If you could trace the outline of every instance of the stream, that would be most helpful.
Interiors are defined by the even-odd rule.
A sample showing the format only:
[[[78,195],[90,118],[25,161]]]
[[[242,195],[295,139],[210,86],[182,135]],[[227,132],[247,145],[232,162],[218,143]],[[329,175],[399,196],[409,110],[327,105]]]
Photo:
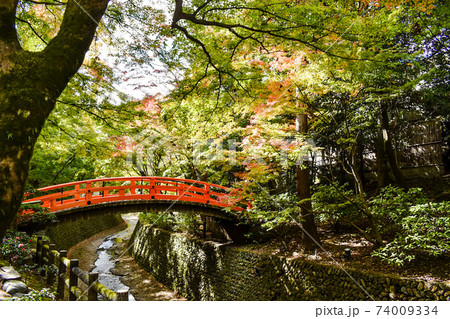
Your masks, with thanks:
[[[111,249],[115,244],[129,239],[132,234],[138,220],[138,214],[133,213],[131,214],[125,214],[121,216],[127,224],[127,228],[113,235],[106,237],[98,248],[97,251],[98,257],[95,263],[95,268],[91,271],[99,273],[99,282],[110,289],[115,291],[120,290],[126,290],[131,289],[120,281],[121,276],[116,275],[111,272],[115,265],[116,260],[120,257],[113,257],[114,249]],[[135,301],[135,297],[129,292],[129,301]]]
[[[105,231],[104,234],[100,233],[73,247],[69,252],[70,258],[79,259],[81,267],[99,273],[99,282],[113,291],[129,289],[129,301],[154,301],[177,300],[187,300],[156,280],[144,269],[137,264],[129,252],[127,242],[130,238],[138,221],[138,213],[132,214],[122,214],[122,219],[126,222],[127,226],[125,230],[117,231],[124,228],[120,225]],[[101,295],[98,300],[103,300]]]

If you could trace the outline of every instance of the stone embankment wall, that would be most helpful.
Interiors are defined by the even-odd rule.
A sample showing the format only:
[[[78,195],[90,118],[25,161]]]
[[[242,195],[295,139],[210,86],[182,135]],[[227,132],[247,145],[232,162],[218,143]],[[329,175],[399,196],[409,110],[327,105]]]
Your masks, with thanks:
[[[46,235],[50,237],[51,242],[55,244],[58,250],[63,249],[67,250],[71,247],[88,238],[107,229],[114,227],[124,222],[119,213],[111,213],[99,211],[89,212],[84,212],[58,216],[59,221],[56,223],[48,225],[45,231]]]
[[[353,280],[340,268],[297,259],[293,260],[265,254],[261,254],[237,247],[189,238],[138,223],[130,242],[133,257],[159,281],[191,300],[371,300],[369,294],[376,300],[450,300],[450,286],[445,283],[433,283],[376,274],[370,274],[354,270],[346,270],[364,290],[357,286]]]

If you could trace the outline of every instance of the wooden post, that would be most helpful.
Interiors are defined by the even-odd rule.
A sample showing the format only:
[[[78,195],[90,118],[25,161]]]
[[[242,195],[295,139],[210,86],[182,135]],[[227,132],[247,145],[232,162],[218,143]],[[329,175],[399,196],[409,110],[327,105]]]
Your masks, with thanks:
[[[42,240],[41,257],[41,263],[39,266],[45,265],[47,264],[44,259],[47,258],[48,258],[47,255],[48,249],[44,246],[46,246],[50,243],[49,242],[48,240]],[[40,274],[42,277],[46,276],[46,272],[45,269],[42,269],[40,273]]]
[[[76,184],[75,186],[75,190],[74,188],[75,192],[74,199],[75,201],[79,201],[80,195],[79,190],[80,192],[80,184]]]
[[[93,286],[93,285],[98,279],[98,274],[97,272],[93,272],[88,274],[88,301],[97,301],[98,299],[97,291],[96,290]]]
[[[132,180],[130,183],[130,193],[131,195],[135,195],[136,193],[136,185],[135,180]]]
[[[115,293],[117,294],[117,298],[116,301],[126,301],[130,300],[128,298],[128,290],[119,290]]]
[[[64,299],[65,283],[65,276],[67,267],[66,266],[63,262],[63,257],[64,259],[67,255],[67,251],[62,249],[59,253],[60,258],[58,270],[58,274],[57,293],[57,297],[62,300]]]
[[[150,190],[149,188],[149,194],[153,196],[150,198],[154,199],[154,194],[155,196],[156,192],[155,186],[156,182],[154,178],[150,178],[149,181]]]
[[[37,265],[40,266],[41,262],[41,258],[40,254],[42,249],[42,236],[38,236],[37,238],[36,249],[35,256],[35,260],[34,260]]]
[[[78,267],[79,263],[78,259],[71,259],[70,262],[69,282],[69,301],[76,301],[77,299],[76,295],[71,291],[71,287],[76,287],[78,283],[78,279],[77,275],[73,272],[73,268]]]
[[[57,205],[55,204],[56,200],[54,199],[50,199],[49,201],[49,205],[50,211],[52,211],[52,207],[53,208]]]
[[[49,245],[48,256],[48,262],[49,268],[47,271],[47,285],[53,285],[55,277],[53,270],[53,266],[55,262],[55,256],[53,252],[56,248],[56,246],[55,244],[51,244]]]
[[[89,205],[91,204],[92,197],[91,188],[92,186],[91,182],[87,182],[89,183],[86,183],[86,204]]]
[[[205,202],[206,204],[210,203],[211,196],[210,195],[210,188],[209,184],[205,184],[205,192],[204,196],[205,198]]]
[[[61,204],[62,206],[63,203],[63,197],[60,198]],[[61,188],[61,194],[63,194],[64,190],[65,189]]]

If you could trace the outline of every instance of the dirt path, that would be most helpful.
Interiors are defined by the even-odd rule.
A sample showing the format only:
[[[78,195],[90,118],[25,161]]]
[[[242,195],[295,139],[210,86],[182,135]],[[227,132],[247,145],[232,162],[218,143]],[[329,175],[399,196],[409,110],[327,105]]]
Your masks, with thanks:
[[[137,300],[157,301],[174,300],[187,300],[175,292],[170,290],[165,286],[157,281],[146,271],[139,266],[130,255],[127,246],[127,242],[123,242],[118,244],[117,243],[113,254],[120,256],[116,265],[111,271],[114,274],[122,276],[121,281],[126,285],[130,287],[130,291]]]

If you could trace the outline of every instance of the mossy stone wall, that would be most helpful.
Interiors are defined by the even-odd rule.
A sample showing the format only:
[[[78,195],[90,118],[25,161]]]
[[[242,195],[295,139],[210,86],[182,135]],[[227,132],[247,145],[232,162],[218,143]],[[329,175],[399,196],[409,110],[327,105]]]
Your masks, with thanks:
[[[124,222],[119,213],[110,213],[107,211],[95,211],[93,212],[85,211],[72,214],[58,216],[58,222],[47,226],[45,231],[46,235],[50,237],[52,243],[56,245],[57,249],[67,249],[96,234],[105,230],[116,226]]]
[[[136,261],[146,269],[159,281],[191,300],[371,300],[369,294],[376,300],[448,300],[450,296],[449,285],[444,283],[432,283],[376,274],[370,274],[360,271],[346,270],[368,293],[367,295],[340,267],[324,265],[302,260],[292,260],[255,252],[229,245],[188,238],[179,234],[175,234],[138,223],[130,242],[132,254]]]

